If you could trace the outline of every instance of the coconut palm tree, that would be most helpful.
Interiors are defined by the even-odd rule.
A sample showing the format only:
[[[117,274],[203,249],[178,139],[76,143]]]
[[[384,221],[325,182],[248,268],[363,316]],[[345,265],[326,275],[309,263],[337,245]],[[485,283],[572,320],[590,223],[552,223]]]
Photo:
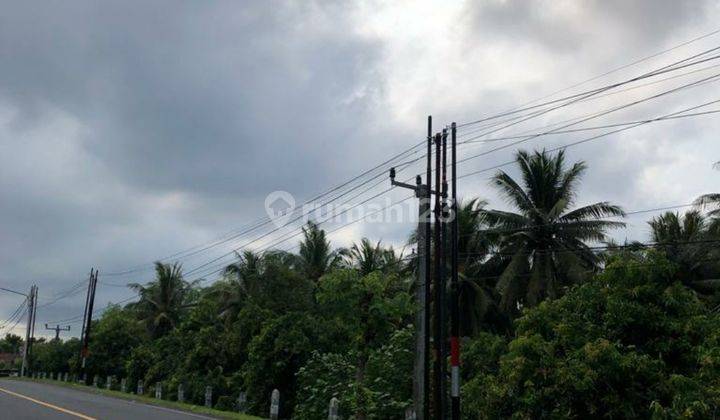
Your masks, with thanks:
[[[709,209],[707,216],[710,218],[708,222],[708,230],[715,235],[720,235],[720,193],[708,193],[710,194],[705,194],[699,197],[693,202],[700,210]],[[720,169],[720,161],[713,165],[713,169]]]
[[[495,290],[497,278],[506,262],[501,256],[494,256],[490,253],[496,246],[497,236],[489,235],[486,231],[488,227],[482,213],[488,202],[477,198],[466,201],[460,200],[457,205],[458,229],[458,252],[459,260],[458,275],[459,279],[458,288],[458,297],[461,316],[461,324],[460,329],[463,336],[472,335],[481,330],[505,330],[507,323],[506,317],[499,310],[497,303],[499,299]],[[408,239],[408,244],[416,247],[418,238],[416,229]],[[408,263],[409,268],[417,268],[417,257],[412,257]],[[433,241],[432,233],[429,240]],[[447,267],[448,274],[451,267]],[[448,289],[447,296],[451,296]],[[451,248],[448,243],[447,250]]]
[[[475,198],[466,202],[459,201],[457,210],[458,224],[458,298],[461,315],[461,335],[471,335],[483,329],[489,329],[493,330],[504,329],[503,325],[507,324],[498,306],[498,297],[495,288],[497,277],[507,263],[502,255],[490,253],[496,248],[497,240],[497,235],[488,234],[486,222],[483,211],[487,205],[487,201]]]
[[[317,224],[311,221],[302,229],[304,237],[300,245],[298,264],[300,271],[310,279],[316,281],[331,269],[339,264],[340,258],[332,249],[330,243],[326,238],[326,234],[324,230],[320,229]]]
[[[699,207],[704,208],[709,208],[708,216],[712,217],[716,217],[720,216],[720,193],[710,193],[701,196],[696,199],[693,204]]]
[[[667,212],[648,221],[651,229],[651,238],[666,255],[668,259],[678,265],[678,279],[689,287],[701,293],[710,293],[720,285],[720,280],[715,280],[719,274],[717,265],[718,249],[708,228],[709,224],[707,219],[697,210],[693,210],[681,215],[671,212]]]
[[[220,285],[217,289],[222,306],[220,317],[229,320],[233,320],[242,308],[248,297],[256,294],[261,286],[261,282],[260,278],[264,261],[263,256],[250,250],[246,250],[241,253],[236,253],[237,260],[224,268],[223,272],[226,282]]]
[[[383,248],[380,240],[375,244],[371,243],[368,238],[362,238],[361,243],[355,243],[349,248],[340,250],[339,254],[343,259],[344,266],[358,270],[363,276],[371,273],[375,271],[399,271],[401,268],[402,257],[397,255],[392,247],[388,248]]]
[[[499,252],[510,259],[499,279],[497,287],[501,295],[501,305],[506,311],[515,312],[519,305],[534,305],[544,298],[553,298],[559,295],[564,286],[581,280],[588,269],[595,268],[598,258],[585,242],[592,241],[599,242],[606,239],[605,233],[609,228],[622,227],[624,223],[601,219],[605,217],[625,216],[622,209],[607,202],[600,202],[571,210],[577,191],[578,184],[586,169],[585,162],[577,162],[567,169],[563,150],[554,155],[544,151],[531,154],[520,150],[515,157],[521,173],[522,185],[502,170],[492,178],[492,183],[517,211],[486,210],[481,212],[492,227],[486,233],[500,236]]]
[[[237,261],[226,266],[223,272],[225,276],[229,276],[241,283],[241,287],[246,290],[251,286],[247,283],[249,279],[260,274],[263,256],[250,250],[245,250],[241,254],[236,252]]]
[[[173,264],[164,264],[156,261],[155,265],[156,275],[155,280],[144,285],[134,283],[128,286],[139,294],[140,300],[133,306],[137,311],[140,320],[143,321],[154,338],[162,336],[174,328],[178,324],[184,313],[192,304],[190,298],[195,282],[191,283],[186,282],[183,278],[181,265],[177,263]]]

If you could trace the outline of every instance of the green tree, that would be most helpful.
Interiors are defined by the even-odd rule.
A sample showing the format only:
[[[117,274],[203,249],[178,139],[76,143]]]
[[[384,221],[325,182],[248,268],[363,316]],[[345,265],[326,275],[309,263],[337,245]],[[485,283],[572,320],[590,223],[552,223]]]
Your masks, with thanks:
[[[183,279],[181,266],[176,263],[171,265],[155,262],[156,279],[145,286],[135,283],[128,286],[139,294],[140,300],[133,305],[139,317],[144,323],[154,338],[160,337],[172,330],[179,322],[182,316],[191,305],[191,292],[194,285],[187,282]]]
[[[23,345],[24,341],[20,336],[13,334],[7,333],[4,339],[0,340],[0,351],[7,353],[20,354],[20,351]]]
[[[101,318],[93,322],[92,335],[89,346],[89,356],[87,360],[87,368],[91,378],[95,373],[102,376],[113,375],[118,378],[125,377],[125,360],[132,350],[147,340],[147,331],[137,319],[132,311],[126,310],[118,306],[112,306],[105,310]]]
[[[276,387],[280,392],[282,403],[280,409],[280,418],[292,418],[293,412],[296,402],[297,380],[295,374],[310,358],[313,350],[326,351],[330,344],[322,341],[322,322],[306,312],[290,312],[283,315],[268,319],[264,322],[259,333],[253,337],[248,349],[248,360],[243,369],[244,389],[246,389],[249,403],[254,413],[269,413],[270,394]]]
[[[32,359],[30,364],[33,371],[40,371],[56,373],[59,372],[69,372],[74,361],[77,357],[80,347],[79,339],[72,339],[64,341],[60,340],[53,340],[47,341],[41,339],[34,342],[33,347]]]
[[[395,274],[385,275],[375,269],[366,275],[361,275],[373,265],[359,265],[366,268],[338,270],[324,277],[320,283],[317,295],[321,310],[335,327],[344,331],[350,342],[352,351],[355,356],[355,417],[359,419],[366,418],[371,397],[371,392],[367,380],[368,361],[373,348],[377,348],[387,341],[392,332],[411,322],[409,318],[414,310],[411,297],[406,291],[408,287],[403,287],[401,278]],[[377,255],[375,250],[370,250],[371,255]]]
[[[488,210],[482,212],[492,227],[487,233],[500,235],[499,252],[509,257],[510,261],[502,273],[497,285],[502,297],[500,306],[507,311],[516,311],[518,304],[533,306],[545,298],[555,298],[559,296],[563,287],[577,282],[586,277],[587,270],[594,268],[598,260],[597,255],[587,246],[586,241],[602,241],[606,239],[605,232],[611,228],[625,226],[621,222],[602,220],[603,217],[625,215],[619,207],[603,201],[572,210],[579,181],[586,169],[585,162],[578,162],[566,169],[564,152],[560,151],[555,155],[537,151],[532,154],[520,150],[515,157],[521,173],[523,187],[504,171],[497,172],[491,182],[519,212]]]

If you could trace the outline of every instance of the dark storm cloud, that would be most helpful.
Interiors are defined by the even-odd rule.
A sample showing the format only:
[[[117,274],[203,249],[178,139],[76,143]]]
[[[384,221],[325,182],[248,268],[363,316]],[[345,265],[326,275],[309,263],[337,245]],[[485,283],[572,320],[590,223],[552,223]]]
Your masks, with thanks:
[[[372,97],[352,98],[357,89],[369,87],[377,52],[372,43],[342,30],[343,16],[314,3],[255,2],[238,7],[236,2],[217,3],[207,7],[194,2],[163,2],[150,5],[119,1],[112,4],[56,2],[44,5],[22,3],[4,13],[0,27],[2,75],[0,81],[4,99],[18,106],[27,125],[43,118],[43,109],[48,106],[59,107],[87,125],[84,147],[110,167],[112,173],[143,189],[184,189],[209,194],[265,192],[268,187],[294,189],[319,181],[324,164],[323,154],[337,139],[357,136],[346,127],[363,119],[366,108],[372,105]],[[306,174],[304,181],[288,186],[288,170]],[[260,183],[257,161],[266,162]]]

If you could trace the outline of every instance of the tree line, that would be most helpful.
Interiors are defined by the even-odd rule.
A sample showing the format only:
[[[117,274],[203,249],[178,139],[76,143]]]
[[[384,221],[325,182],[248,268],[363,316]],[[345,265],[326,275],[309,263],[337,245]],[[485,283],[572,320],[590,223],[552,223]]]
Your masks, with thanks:
[[[490,182],[506,198],[511,210],[497,210],[481,199],[466,200],[458,205],[461,332],[463,338],[462,385],[463,413],[467,418],[534,417],[674,417],[705,418],[720,407],[720,321],[718,317],[720,194],[709,194],[697,199],[698,208],[682,213],[668,212],[649,220],[650,242],[614,243],[607,233],[623,226],[624,209],[607,201],[576,207],[580,182],[588,167],[582,162],[567,164],[564,152],[517,152],[518,178],[500,170]],[[246,392],[249,413],[266,415],[271,391],[277,387],[282,397],[281,418],[323,419],[330,398],[338,398],[342,418],[401,418],[411,404],[416,258],[366,238],[348,248],[335,249],[317,223],[306,224],[298,253],[274,250],[261,253],[243,250],[218,280],[209,285],[185,280],[180,264],[156,263],[152,281],[130,285],[140,299],[124,306],[110,306],[94,324],[87,373],[167,385],[169,397],[183,383],[186,400],[202,404],[206,385],[213,387],[214,406],[233,410],[238,391]],[[50,372],[78,372],[79,340],[39,340],[34,347],[32,369]]]

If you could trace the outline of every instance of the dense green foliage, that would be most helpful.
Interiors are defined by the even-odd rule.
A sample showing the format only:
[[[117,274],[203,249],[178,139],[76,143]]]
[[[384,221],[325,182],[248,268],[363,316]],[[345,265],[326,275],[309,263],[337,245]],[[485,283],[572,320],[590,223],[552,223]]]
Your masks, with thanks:
[[[469,200],[459,204],[460,304],[463,345],[463,405],[466,418],[708,418],[720,407],[720,317],[714,313],[719,301],[716,289],[720,276],[717,218],[697,212],[663,214],[649,222],[652,246],[636,243],[596,248],[610,230],[623,224],[605,219],[623,216],[619,207],[603,202],[572,209],[585,165],[581,162],[566,168],[563,154],[542,153],[518,153],[522,182],[517,182],[504,172],[498,173],[491,182],[508,197],[513,210],[493,210],[482,200]],[[88,377],[112,375],[128,379],[131,389],[142,379],[148,394],[156,382],[162,382],[167,398],[175,399],[177,386],[183,384],[186,400],[202,405],[206,386],[213,387],[213,405],[233,410],[240,390],[247,394],[246,411],[267,416],[272,389],[281,391],[281,418],[325,419],[330,398],[338,398],[342,418],[397,419],[411,406],[414,345],[416,255],[405,257],[380,242],[365,239],[345,249],[334,249],[318,224],[307,224],[298,254],[282,251],[242,252],[223,271],[220,279],[204,286],[186,280],[179,264],[156,264],[155,278],[147,283],[130,285],[141,297],[137,303],[109,307],[94,324],[87,369]],[[77,371],[79,341],[75,339],[34,343],[33,369],[51,372]],[[17,339],[0,340],[0,348],[19,345]]]
[[[516,333],[511,340],[484,335],[474,339],[466,358],[470,368],[463,389],[469,413],[481,413],[484,418],[516,417],[523,418],[584,418],[602,416],[618,418],[710,418],[720,407],[720,346],[720,316],[709,310],[691,290],[675,279],[677,267],[660,254],[652,252],[641,257],[624,256],[614,261],[596,278],[574,288],[560,299],[545,302],[527,311],[516,321]]]

